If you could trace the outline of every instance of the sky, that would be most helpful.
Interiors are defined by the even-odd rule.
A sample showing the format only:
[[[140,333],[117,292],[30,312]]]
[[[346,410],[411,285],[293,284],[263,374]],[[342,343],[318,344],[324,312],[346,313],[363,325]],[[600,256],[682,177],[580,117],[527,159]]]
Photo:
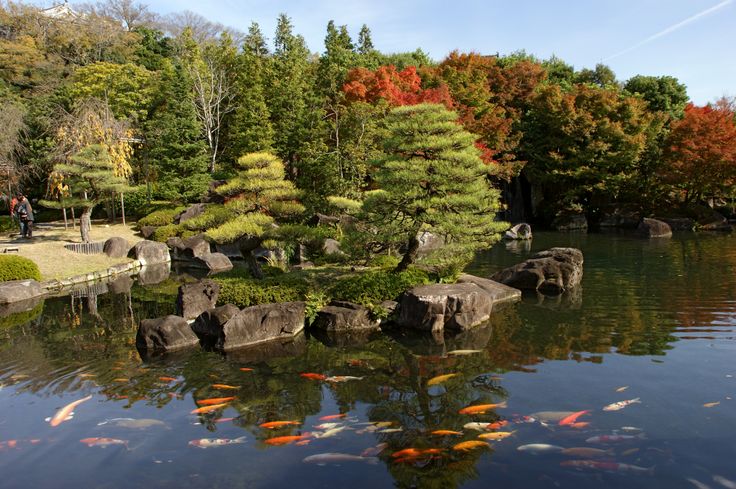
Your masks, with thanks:
[[[312,51],[322,52],[327,21],[334,20],[337,25],[346,25],[355,40],[362,24],[367,24],[371,30],[375,47],[384,52],[412,51],[419,47],[439,61],[453,50],[506,54],[521,50],[543,59],[555,55],[578,69],[604,62],[613,69],[620,81],[636,75],[673,75],[686,85],[691,99],[698,104],[704,104],[725,95],[736,96],[736,0],[417,0],[143,0],[154,11],[162,14],[189,9],[213,20],[245,32],[252,21],[258,22],[266,35],[273,34],[278,13],[286,13],[292,20],[296,32],[303,35]]]

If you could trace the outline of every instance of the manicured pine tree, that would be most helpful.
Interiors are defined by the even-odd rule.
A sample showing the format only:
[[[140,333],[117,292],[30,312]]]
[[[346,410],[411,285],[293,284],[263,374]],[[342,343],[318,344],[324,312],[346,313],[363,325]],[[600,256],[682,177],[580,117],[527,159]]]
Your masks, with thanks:
[[[402,271],[416,261],[419,245],[418,234],[426,231],[444,238],[448,249],[458,259],[467,259],[475,249],[489,246],[497,240],[508,224],[494,220],[499,209],[499,192],[491,187],[487,178],[487,171],[474,144],[477,137],[461,128],[455,113],[438,104],[421,104],[394,108],[388,115],[386,121],[388,136],[384,145],[385,157],[379,162],[377,173],[373,175],[378,191],[369,194],[363,204],[364,216],[374,227],[377,239],[385,246],[403,246],[404,254],[395,271]]]

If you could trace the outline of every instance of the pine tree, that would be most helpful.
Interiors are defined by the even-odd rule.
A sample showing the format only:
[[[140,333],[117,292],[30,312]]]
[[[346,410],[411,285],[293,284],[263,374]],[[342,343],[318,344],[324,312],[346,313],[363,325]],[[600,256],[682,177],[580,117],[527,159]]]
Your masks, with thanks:
[[[101,145],[91,145],[82,149],[65,163],[55,165],[54,172],[64,177],[64,184],[68,191],[61,194],[59,202],[53,202],[43,201],[43,205],[48,207],[65,208],[71,207],[76,208],[81,207],[83,212],[80,218],[80,227],[82,242],[90,242],[91,214],[96,205],[108,198],[114,192],[125,191],[128,187],[126,178],[116,174],[115,166],[107,149]]]
[[[461,127],[455,113],[438,104],[422,104],[394,108],[389,114],[386,121],[388,137],[384,145],[385,156],[380,162],[374,178],[379,190],[368,195],[363,206],[365,217],[374,227],[379,244],[384,247],[403,245],[404,255],[395,271],[403,271],[416,260],[419,246],[418,233],[428,232],[445,238],[447,252],[458,260],[469,257],[474,250],[488,246],[497,240],[508,224],[494,221],[498,207],[499,192],[489,186],[486,169],[473,142],[478,138]]]

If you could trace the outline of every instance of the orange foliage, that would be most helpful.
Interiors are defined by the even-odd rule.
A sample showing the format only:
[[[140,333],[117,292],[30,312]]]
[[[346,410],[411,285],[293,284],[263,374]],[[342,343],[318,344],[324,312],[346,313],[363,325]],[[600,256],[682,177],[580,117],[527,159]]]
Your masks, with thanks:
[[[346,82],[343,87],[343,91],[349,101],[358,101],[374,103],[382,99],[392,106],[414,105],[422,103],[439,103],[451,109],[453,104],[447,87],[443,84],[435,88],[422,89],[422,79],[413,65],[399,72],[394,65],[380,67],[374,71],[361,67],[353,69],[348,73]]]

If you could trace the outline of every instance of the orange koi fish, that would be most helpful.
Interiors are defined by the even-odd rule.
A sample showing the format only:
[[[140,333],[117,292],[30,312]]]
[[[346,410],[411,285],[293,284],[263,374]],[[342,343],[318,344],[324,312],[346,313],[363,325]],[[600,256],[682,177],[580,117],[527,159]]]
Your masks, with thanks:
[[[172,382],[177,380],[177,379],[173,377],[162,376],[158,378],[158,379],[165,382]]]
[[[486,427],[487,430],[497,430],[502,428],[508,425],[509,421],[505,420],[501,420],[493,423],[489,423]]]
[[[576,423],[578,417],[590,413],[590,410],[585,410],[576,412],[569,415],[560,420],[558,424],[561,426],[573,425],[572,424]]]
[[[274,429],[292,425],[300,425],[301,423],[297,421],[274,421],[270,422],[263,423],[259,425],[261,428],[270,429]]]
[[[452,449],[458,451],[467,451],[478,448],[488,448],[491,446],[487,443],[482,441],[476,440],[472,440],[463,442],[453,445]]]
[[[459,414],[484,414],[488,411],[498,408],[507,408],[507,404],[504,400],[503,402],[494,404],[485,404],[479,405],[469,406],[458,411]]]
[[[326,375],[315,373],[300,373],[300,376],[307,379],[320,381],[324,381],[327,377]]]
[[[236,390],[241,388],[238,386],[232,386],[224,384],[213,384],[212,387],[216,389],[231,390]]]
[[[306,433],[301,435],[283,436],[271,438],[264,440],[264,443],[274,446],[279,446],[301,441],[306,440],[312,434]]]
[[[571,428],[580,429],[584,428],[590,425],[590,422],[577,422],[569,425]]]
[[[210,398],[209,399],[197,400],[196,403],[201,406],[213,405],[218,404],[227,403],[237,398],[233,396],[233,397]]]
[[[513,435],[514,432],[493,432],[491,433],[487,433],[479,435],[478,434],[478,438],[494,441],[499,441]]]
[[[195,409],[194,410],[189,413],[191,414],[199,414],[212,412],[225,407],[229,404],[227,403],[220,403],[222,404],[217,404],[205,406]]]
[[[431,386],[440,384],[454,377],[460,375],[455,373],[454,373],[452,374],[448,374],[437,376],[432,378],[427,381],[427,386]]]
[[[249,368],[247,368],[243,367],[245,368],[240,368],[240,371],[247,372],[251,372],[255,369]]]
[[[117,378],[113,379],[113,382],[117,382],[122,383],[128,382],[131,380],[128,378]]]
[[[92,437],[90,438],[85,438],[80,440],[80,442],[85,444],[89,447],[98,446],[104,448],[113,445],[124,445],[127,449],[128,440],[123,440],[111,438]]]
[[[449,430],[436,430],[431,432],[432,435],[443,436],[451,436],[462,435],[463,433],[461,432]]]
[[[410,457],[418,457],[422,455],[422,450],[414,448],[406,448],[393,453],[392,453],[391,457],[395,458]]]
[[[92,399],[92,394],[86,397],[73,402],[68,404],[59,410],[49,421],[50,426],[55,427],[67,420],[71,419],[71,415],[75,407],[76,407],[82,403]]]
[[[340,419],[347,417],[347,414],[342,413],[344,414],[338,414],[322,416],[323,417],[317,418],[321,421],[327,421],[331,420]]]

